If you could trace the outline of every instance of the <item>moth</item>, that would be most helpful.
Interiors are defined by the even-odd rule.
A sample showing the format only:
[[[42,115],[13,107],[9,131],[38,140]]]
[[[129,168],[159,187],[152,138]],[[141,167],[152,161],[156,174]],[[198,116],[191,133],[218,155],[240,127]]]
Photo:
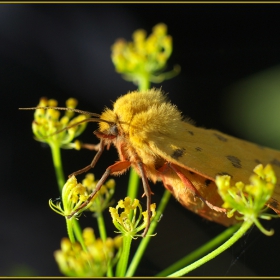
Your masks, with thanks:
[[[77,171],[70,175],[77,175],[87,171],[95,166],[104,149],[114,145],[118,152],[119,160],[107,168],[94,190],[80,208],[67,217],[70,218],[87,205],[98,191],[109,176],[122,174],[131,167],[135,169],[141,178],[147,202],[148,217],[150,217],[151,191],[149,181],[155,182],[161,181],[166,189],[186,208],[209,220],[228,226],[238,222],[235,218],[227,218],[225,209],[220,206],[224,203],[218,193],[215,181],[216,175],[229,175],[233,184],[239,181],[246,182],[257,164],[271,164],[280,179],[280,151],[275,150],[227,135],[216,130],[196,127],[191,121],[185,119],[177,107],[170,102],[162,91],[156,88],[144,91],[132,91],[118,98],[113,105],[112,109],[106,108],[101,115],[73,109],[69,109],[94,116],[85,120],[89,122],[98,122],[99,127],[94,133],[100,140],[99,145],[91,145],[97,152],[91,163],[82,169]],[[278,182],[273,195],[266,205],[272,209],[280,215],[280,185]],[[50,108],[66,110],[68,108],[54,107],[41,107],[45,109]],[[142,235],[145,236],[149,227],[149,222],[147,227]]]

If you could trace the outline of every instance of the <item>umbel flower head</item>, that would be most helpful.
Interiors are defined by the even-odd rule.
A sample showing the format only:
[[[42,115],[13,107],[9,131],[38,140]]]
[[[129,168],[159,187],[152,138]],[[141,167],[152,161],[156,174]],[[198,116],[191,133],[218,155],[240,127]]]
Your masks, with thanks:
[[[98,181],[94,181],[94,176],[92,173],[88,173],[82,183],[78,183],[78,182],[75,176],[70,177],[65,184],[62,190],[62,200],[63,208],[60,201],[55,204],[52,200],[49,200],[49,204],[52,210],[61,215],[66,217],[79,208],[88,198],[90,194],[95,187]],[[115,182],[112,178],[105,183],[92,199],[90,203],[79,211],[76,216],[87,210],[94,212],[96,216],[109,206],[110,200],[114,192]]]
[[[101,187],[92,203],[88,209],[88,210],[92,212],[97,216],[105,210],[111,203],[111,199],[114,193],[115,189],[115,181],[114,179],[110,179]],[[86,189],[88,193],[90,193],[95,189],[97,182],[98,184],[98,180],[97,179],[96,181],[93,173],[89,173],[87,174],[86,174],[85,178],[82,182],[82,184]]]
[[[274,216],[263,212],[267,210],[267,207],[265,205],[270,198],[273,193],[276,182],[276,177],[274,172],[272,166],[268,164],[264,168],[262,164],[258,164],[254,169],[254,174],[249,178],[250,184],[245,184],[242,182],[238,182],[233,186],[230,185],[230,176],[226,175],[216,177],[216,184],[218,188],[218,191],[224,201],[223,207],[226,208],[231,209],[228,213],[228,217],[232,217],[236,210],[242,217],[236,217],[245,220],[249,220],[255,223],[255,224],[264,234],[269,235],[273,235],[273,230],[269,231],[265,230],[258,220],[258,218],[266,219],[270,219]]]
[[[73,119],[75,113],[72,111],[64,111],[64,114],[60,119],[61,111],[54,109],[36,109],[34,115],[34,120],[32,124],[32,129],[36,140],[42,142],[46,143],[52,146],[58,146],[62,148],[73,148],[80,149],[80,145],[79,142],[71,143],[72,140],[83,132],[87,124],[86,122],[73,126],[74,124],[84,120],[89,117],[85,115],[79,115]],[[38,107],[57,107],[57,101],[53,99],[41,98]],[[66,107],[73,109],[77,106],[77,99],[71,98],[66,101]],[[70,127],[67,129],[65,128]]]
[[[147,211],[142,212],[142,208],[140,204],[138,198],[133,200],[129,197],[127,197],[123,200],[120,200],[115,208],[111,207],[109,209],[111,216],[113,220],[113,223],[120,233],[131,236],[133,238],[140,236],[137,233],[147,227]],[[154,202],[150,207],[150,209],[152,214],[151,219],[152,220],[156,214],[155,207],[156,209],[156,205]],[[142,215],[144,220],[140,223],[142,219]],[[119,210],[122,210],[120,214]]]
[[[63,238],[61,242],[61,249],[54,252],[55,259],[59,266],[60,271],[66,276],[79,277],[100,277],[106,275],[108,268],[114,266],[119,256],[122,240],[120,236],[115,237],[114,239],[108,237],[104,242],[99,238],[95,238],[94,232],[92,228],[85,228],[83,231],[83,238],[85,246],[84,250],[78,242],[73,243],[72,244],[68,238]]]
[[[181,67],[176,66],[172,72],[161,73],[165,68],[168,59],[172,52],[172,37],[167,34],[167,25],[160,23],[153,27],[153,32],[146,38],[146,31],[141,29],[135,31],[132,36],[133,38],[133,42],[128,42],[124,39],[119,39],[113,44],[111,57],[117,72],[123,74],[125,79],[139,84],[139,80],[147,79],[152,82],[158,83],[173,77],[179,73]]]

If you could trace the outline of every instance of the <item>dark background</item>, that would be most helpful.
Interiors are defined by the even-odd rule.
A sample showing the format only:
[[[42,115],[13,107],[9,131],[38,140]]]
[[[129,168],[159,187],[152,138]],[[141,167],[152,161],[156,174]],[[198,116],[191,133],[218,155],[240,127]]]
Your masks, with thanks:
[[[37,105],[40,97],[45,96],[59,100],[59,105],[63,106],[67,98],[74,97],[79,100],[78,108],[98,113],[127,91],[136,89],[135,85],[125,81],[115,71],[110,58],[110,46],[120,37],[130,40],[134,30],[141,28],[150,33],[153,26],[161,21],[168,25],[168,32],[173,38],[174,50],[168,64],[170,69],[176,64],[180,64],[182,68],[180,75],[173,79],[157,85],[167,92],[173,103],[200,126],[218,129],[224,132],[268,146],[278,148],[279,131],[280,75],[279,67],[280,59],[280,6],[259,4],[152,4],[28,5],[2,5],[0,7],[0,31],[1,151],[1,200],[0,275],[21,276],[27,275],[40,276],[52,276],[61,275],[53,257],[53,252],[60,248],[61,237],[67,236],[64,219],[49,208],[48,200],[59,196],[49,148],[33,140],[31,126],[34,112],[18,111],[17,107],[29,107]],[[222,232],[224,227],[207,221],[183,208],[172,198],[157,229],[157,236],[152,238],[136,276],[152,276]],[[210,276],[279,276],[280,227],[278,219],[265,224],[266,228],[275,228],[274,237],[267,237],[254,228],[240,241],[220,256],[194,271],[189,275]],[[95,153],[88,151],[71,151],[63,151],[65,175],[88,165]],[[112,149],[104,154],[94,171],[96,177],[100,177],[108,165],[112,164],[117,158],[116,152]],[[115,179],[117,183],[116,200],[125,197],[128,174]],[[96,124],[90,124],[81,138],[84,142],[98,143],[92,133]],[[151,187],[155,194],[152,200],[159,202],[163,189],[162,184]],[[80,219],[83,225],[97,228],[94,220],[88,214]],[[107,213],[109,221],[108,236],[115,236],[114,229],[110,224],[110,217]],[[134,249],[140,240],[133,242]]]

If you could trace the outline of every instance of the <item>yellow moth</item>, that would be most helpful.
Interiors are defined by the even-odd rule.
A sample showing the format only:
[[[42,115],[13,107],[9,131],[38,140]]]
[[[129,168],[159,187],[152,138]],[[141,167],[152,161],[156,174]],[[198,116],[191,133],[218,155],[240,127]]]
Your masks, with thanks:
[[[119,156],[119,161],[108,167],[93,192],[85,203],[76,211],[71,214],[69,218],[87,205],[105,181],[109,175],[122,174],[132,166],[142,179],[145,194],[147,198],[147,208],[149,213],[152,193],[149,184],[149,179],[153,182],[162,181],[164,185],[184,207],[212,221],[228,226],[237,222],[235,218],[229,219],[225,213],[225,209],[221,208],[223,202],[217,191],[215,180],[216,176],[226,174],[231,176],[231,182],[235,183],[239,181],[247,182],[255,166],[260,163],[265,164],[270,163],[280,179],[280,152],[224,134],[215,130],[196,127],[190,121],[186,121],[177,107],[169,102],[166,95],[159,89],[152,89],[143,92],[134,91],[119,97],[113,105],[113,109],[106,108],[101,115],[75,110],[78,112],[85,113],[95,116],[85,121],[99,122],[99,127],[94,133],[100,140],[99,144],[94,146],[97,152],[91,164],[70,175],[76,175],[85,172],[94,167],[105,148],[113,144],[117,149]],[[272,197],[266,204],[279,214],[280,188],[279,182]],[[52,107],[58,109],[67,109],[58,107]],[[147,233],[147,227],[143,235]]]

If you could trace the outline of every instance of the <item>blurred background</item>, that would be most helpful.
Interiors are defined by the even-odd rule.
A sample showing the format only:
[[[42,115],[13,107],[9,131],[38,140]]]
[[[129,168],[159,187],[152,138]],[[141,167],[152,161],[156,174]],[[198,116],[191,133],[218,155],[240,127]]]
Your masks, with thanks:
[[[133,31],[142,27],[149,35],[153,26],[160,22],[167,24],[169,33],[173,38],[174,51],[168,63],[170,70],[176,63],[182,67],[181,73],[175,78],[153,86],[161,87],[185,115],[195,120],[198,126],[217,129],[229,134],[280,150],[279,106],[280,102],[280,5],[195,4],[95,4],[71,5],[1,4],[0,9],[0,35],[1,147],[1,181],[2,207],[0,241],[0,276],[61,276],[52,252],[60,248],[61,238],[67,236],[64,218],[54,213],[48,206],[48,200],[59,196],[49,148],[33,140],[31,126],[33,111],[19,111],[18,107],[31,107],[37,105],[40,97],[56,98],[63,107],[67,98],[74,97],[79,100],[78,109],[101,113],[105,106],[109,107],[116,98],[137,87],[117,74],[111,61],[111,46],[120,36],[130,41]],[[157,228],[157,236],[153,238],[135,276],[152,276],[213,238],[224,230],[223,226],[209,222],[185,209],[172,197]],[[220,256],[189,274],[201,276],[279,276],[280,227],[278,219],[264,224],[267,229],[274,228],[276,233],[271,237],[265,236],[255,227],[242,239]],[[95,152],[64,150],[62,154],[64,161],[64,171],[66,175],[89,164]],[[97,178],[101,176],[108,165],[117,160],[117,153],[112,149],[103,155],[94,171]],[[116,201],[125,196],[128,174],[117,178]],[[92,132],[96,129],[96,124],[89,124],[85,132],[80,138],[83,142],[98,143]],[[80,218],[82,226],[90,226],[97,229],[96,224],[88,213]],[[152,186],[154,202],[159,202],[163,191],[163,185]],[[108,236],[116,236],[108,212]],[[135,250],[140,240],[136,240],[132,245]]]

